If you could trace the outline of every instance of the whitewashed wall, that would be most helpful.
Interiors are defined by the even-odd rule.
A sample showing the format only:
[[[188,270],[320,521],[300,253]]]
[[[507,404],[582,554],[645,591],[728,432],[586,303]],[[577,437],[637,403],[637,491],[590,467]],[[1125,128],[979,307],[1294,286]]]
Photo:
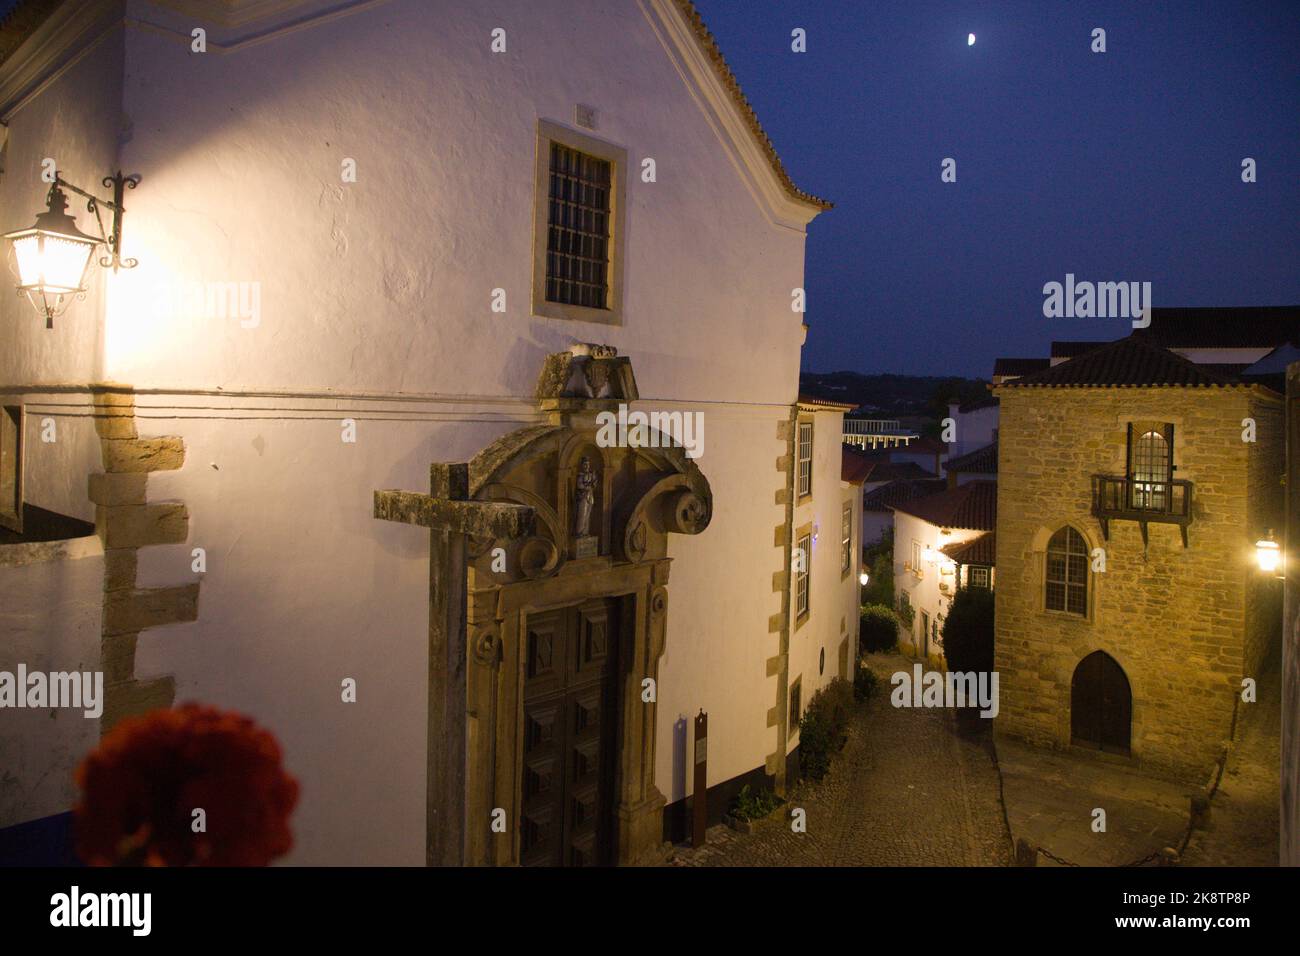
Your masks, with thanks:
[[[894,585],[896,598],[903,590],[907,591],[916,616],[911,627],[913,645],[918,648],[926,646],[920,640],[920,615],[923,610],[928,613],[932,624],[940,616],[946,616],[956,589],[956,573],[945,575],[940,572],[943,566],[953,567],[952,562],[938,550],[943,547],[971,540],[985,532],[974,530],[953,529],[946,534],[933,524],[903,512],[895,511],[894,544]],[[927,544],[934,549],[936,560],[932,566],[922,559],[921,566],[923,574],[919,577],[904,566],[910,562],[912,541],[918,542],[923,554]],[[930,642],[931,654],[939,649],[932,635]],[[950,586],[947,593],[941,592],[939,586],[941,581]]]
[[[809,564],[809,616],[804,624],[796,628],[797,620],[793,582],[791,598],[791,630],[789,644],[788,682],[801,677],[802,702],[805,707],[816,692],[838,675],[839,645],[846,635],[850,636],[850,665],[855,658],[858,614],[858,573],[860,562],[860,543],[855,526],[854,553],[849,575],[841,575],[841,510],[844,502],[860,497],[857,487],[841,481],[842,412],[821,410],[814,414],[814,431],[812,497],[796,502],[793,525],[796,530],[811,523],[814,537]],[[787,752],[799,743],[797,730],[788,742]],[[860,522],[860,502],[853,515]],[[825,668],[820,668],[822,650],[825,654]]]
[[[148,630],[140,637],[135,676],[174,675],[178,697],[243,710],[276,733],[303,788],[290,863],[416,864],[423,863],[428,535],[370,518],[374,488],[425,489],[430,461],[466,459],[506,430],[533,421],[529,400],[544,356],[577,340],[604,342],[631,356],[645,404],[685,402],[706,414],[706,450],[699,463],[711,483],[717,512],[705,535],[671,542],[670,627],[660,679],[657,780],[670,801],[682,796],[672,732],[677,715],[710,710],[710,784],[760,766],[775,743],[765,715],[777,696],[764,664],[777,648],[767,620],[781,605],[770,584],[783,556],[771,537],[781,520],[778,428],[795,396],[802,330],[788,303],[802,281],[803,229],[779,224],[747,183],[638,2],[583,4],[577,30],[572,3],[393,1],[219,51],[239,37],[211,27],[208,54],[190,53],[192,20],[146,2],[128,3],[121,168],[143,178],[129,199],[124,252],[141,260],[71,312],[88,329],[106,301],[103,333],[6,367],[1,382],[43,373],[78,381],[103,377],[149,391],[138,399],[141,435],[180,435],[187,446],[183,469],[150,475],[150,500],[184,500],[190,513],[188,541],[140,552],[140,587],[192,582],[191,548],[206,549],[197,622]],[[536,120],[570,123],[578,101],[596,106],[600,137],[657,162],[658,183],[629,178],[624,325],[618,328],[533,318],[530,309]],[[185,298],[226,283],[258,283],[261,320],[191,309]],[[22,156],[64,150],[60,97],[29,104]],[[825,559],[838,562],[838,512],[822,524]],[[87,176],[116,166],[110,154],[87,151]],[[508,54],[489,54],[490,29],[507,29]],[[357,678],[358,703],[340,702],[341,678]],[[339,440],[343,417],[357,419],[356,445]],[[506,289],[507,313],[489,311],[493,288]],[[344,158],[357,160],[357,183],[339,181]],[[88,461],[69,487],[83,487]]]

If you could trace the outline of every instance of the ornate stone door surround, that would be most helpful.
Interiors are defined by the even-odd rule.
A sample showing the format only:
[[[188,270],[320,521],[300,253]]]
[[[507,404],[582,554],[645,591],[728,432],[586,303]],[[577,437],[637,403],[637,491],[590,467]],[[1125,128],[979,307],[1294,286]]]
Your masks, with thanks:
[[[666,800],[654,782],[656,703],[647,697],[665,647],[670,561],[666,555],[668,533],[695,534],[707,528],[712,512],[711,489],[694,461],[660,435],[658,447],[603,447],[597,443],[598,415],[639,399],[630,361],[604,346],[575,345],[570,351],[547,357],[535,396],[548,423],[515,430],[486,448],[470,462],[470,499],[528,506],[536,514],[535,534],[516,540],[469,539],[466,795],[466,863],[507,865],[519,862],[519,813],[522,788],[523,683],[527,659],[527,627],[529,615],[599,597],[618,598],[617,713],[614,829],[619,863],[650,861],[662,852],[662,811]],[[493,831],[494,812],[506,832]],[[586,530],[576,527],[590,508]]]

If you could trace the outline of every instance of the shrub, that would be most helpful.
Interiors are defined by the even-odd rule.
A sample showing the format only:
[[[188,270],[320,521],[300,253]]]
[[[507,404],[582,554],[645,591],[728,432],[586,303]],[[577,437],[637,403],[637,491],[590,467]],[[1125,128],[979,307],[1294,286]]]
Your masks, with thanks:
[[[893,610],[886,605],[876,604],[867,604],[860,607],[859,653],[867,652],[890,651],[896,647],[898,638],[899,619]]]
[[[730,813],[738,820],[749,821],[760,819],[768,815],[779,805],[780,801],[774,792],[764,787],[757,790],[746,784],[732,802]]]
[[[855,673],[853,687],[855,700],[862,702],[867,700],[874,694],[879,682],[877,675],[860,660]]]
[[[906,593],[899,594],[896,606],[897,616],[901,625],[910,631],[914,621],[915,612]]]
[[[812,697],[800,721],[800,766],[802,775],[813,780],[820,780],[829,769],[832,757],[842,749],[847,738],[847,730],[853,707],[854,694],[852,685],[842,678],[835,678]]]
[[[894,601],[893,559],[892,548],[890,552],[880,553],[863,561],[865,567],[869,570],[870,578],[866,588],[862,589],[861,600],[862,604],[882,604],[891,607]]]
[[[949,670],[972,673],[991,672],[994,667],[994,599],[992,591],[981,588],[962,588],[957,592],[943,626],[943,645]]]

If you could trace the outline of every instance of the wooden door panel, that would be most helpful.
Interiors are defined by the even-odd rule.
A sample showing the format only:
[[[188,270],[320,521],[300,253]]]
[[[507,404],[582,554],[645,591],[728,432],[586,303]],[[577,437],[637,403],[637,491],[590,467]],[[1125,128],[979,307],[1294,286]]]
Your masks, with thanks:
[[[613,769],[616,745],[612,718],[616,715],[613,661],[616,649],[617,603],[612,600],[599,600],[530,617],[526,628],[521,822],[521,862],[527,865],[596,865],[608,862],[612,852]]]

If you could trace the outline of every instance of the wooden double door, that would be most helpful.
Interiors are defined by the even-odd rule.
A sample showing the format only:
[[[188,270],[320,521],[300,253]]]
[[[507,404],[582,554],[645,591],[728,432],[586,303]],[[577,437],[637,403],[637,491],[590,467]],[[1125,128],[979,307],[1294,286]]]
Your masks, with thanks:
[[[520,860],[523,865],[558,866],[610,865],[615,861],[614,792],[618,731],[617,656],[620,605],[617,599],[595,599],[581,604],[528,615],[525,635],[522,798],[520,808]]]
[[[1102,651],[1097,651],[1085,657],[1077,666],[1072,679],[1071,696],[1071,720],[1072,742],[1077,745],[1125,755],[1130,754],[1132,700],[1130,684],[1122,668],[1114,658]]]

